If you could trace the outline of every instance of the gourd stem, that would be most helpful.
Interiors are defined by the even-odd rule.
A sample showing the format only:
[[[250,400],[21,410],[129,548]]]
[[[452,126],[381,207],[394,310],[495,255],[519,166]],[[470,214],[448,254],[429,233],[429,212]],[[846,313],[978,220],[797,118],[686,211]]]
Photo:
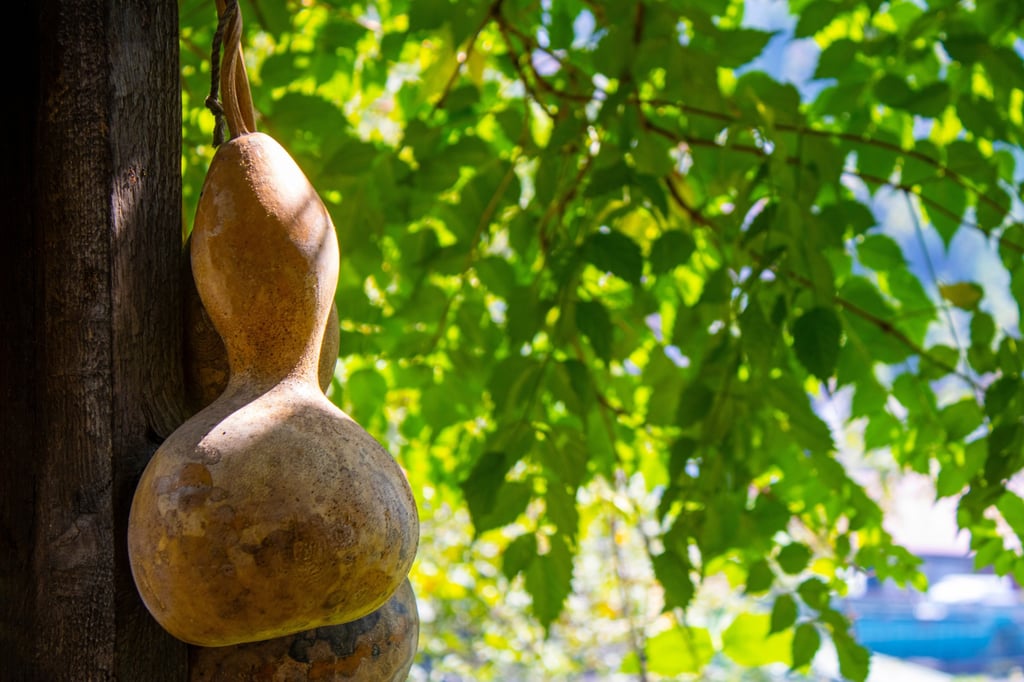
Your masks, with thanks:
[[[236,0],[216,0],[220,22],[223,32],[223,55],[219,70],[221,95],[223,99],[223,113],[227,123],[231,139],[256,131],[254,109],[241,45],[242,23],[241,11]]]

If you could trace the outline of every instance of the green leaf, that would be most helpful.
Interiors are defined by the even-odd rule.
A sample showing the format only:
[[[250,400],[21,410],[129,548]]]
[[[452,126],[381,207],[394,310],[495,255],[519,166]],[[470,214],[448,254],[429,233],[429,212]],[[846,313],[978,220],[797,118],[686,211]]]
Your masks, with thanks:
[[[748,667],[755,667],[775,663],[789,663],[791,659],[792,632],[771,634],[770,616],[765,614],[741,613],[737,615],[729,626],[722,634],[722,652],[736,663]]]
[[[801,623],[794,631],[792,650],[792,669],[799,669],[811,663],[820,647],[821,641],[821,636],[816,626],[811,623]]]
[[[474,268],[481,282],[494,294],[506,299],[511,293],[516,283],[515,271],[506,259],[495,257],[488,257],[482,259],[475,264]]]
[[[790,594],[782,594],[777,596],[774,602],[771,614],[770,627],[770,634],[782,632],[792,627],[796,620],[798,613],[798,608],[795,600]]]
[[[694,252],[696,248],[696,242],[688,233],[678,230],[672,230],[663,233],[652,245],[649,259],[652,274],[658,275],[671,272],[677,267],[686,263]]]
[[[827,607],[829,599],[829,591],[827,586],[819,578],[808,578],[799,585],[797,589],[798,593],[805,604],[811,608],[819,611]]]
[[[971,319],[970,332],[971,346],[989,348],[991,345],[996,333],[996,323],[992,316],[982,311],[976,311]]]
[[[985,394],[984,407],[986,416],[993,419],[1008,412],[1014,417],[1019,416],[1021,412],[1021,406],[1020,402],[1022,383],[1020,378],[1015,376],[1002,376],[995,380],[986,390]]]
[[[677,413],[677,424],[681,427],[686,427],[696,423],[708,413],[714,401],[714,394],[705,384],[699,382],[688,385],[680,396]]]
[[[563,537],[574,538],[578,533],[580,520],[579,511],[576,504],[575,489],[564,485],[550,484],[545,495],[546,511],[547,516],[556,526]]]
[[[532,495],[532,488],[523,482],[505,480],[506,475],[516,459],[504,453],[490,451],[482,455],[466,479],[462,482],[461,487],[469,509],[477,535],[512,522],[524,511]]]
[[[325,166],[324,172],[329,175],[360,177],[365,175],[369,167],[381,152],[373,144],[356,139],[349,138],[345,141],[332,156]]]
[[[799,360],[810,373],[822,380],[826,380],[834,373],[839,355],[842,328],[838,317],[833,308],[815,307],[803,314],[793,325],[794,349]]]
[[[809,563],[812,555],[810,548],[801,543],[790,543],[781,549],[777,558],[779,565],[787,574],[794,575],[799,573],[805,569]]]
[[[764,559],[760,559],[753,563],[748,570],[745,592],[749,594],[758,594],[768,591],[774,583],[775,576],[768,562]]]
[[[538,299],[536,290],[529,286],[515,286],[506,298],[508,304],[506,327],[510,342],[516,346],[531,341],[538,331],[543,321],[544,309],[543,304]]]
[[[686,609],[689,605],[695,593],[695,588],[689,573],[689,563],[673,552],[667,551],[652,558],[652,563],[656,577],[665,591],[665,609],[673,608]]]
[[[892,74],[887,74],[875,84],[875,92],[880,102],[894,108],[899,108],[924,117],[937,117],[950,102],[950,90],[947,83],[940,81],[931,82],[918,90],[913,89],[901,78]]]
[[[575,306],[575,314],[577,327],[590,343],[596,355],[606,363],[611,360],[612,352],[613,329],[610,317],[604,305],[597,301],[576,301]]]
[[[891,237],[881,234],[872,234],[865,237],[857,248],[858,257],[862,264],[874,270],[885,272],[906,267],[906,263],[899,245]]]
[[[747,594],[758,594],[769,591],[772,585],[775,581],[775,575],[765,559],[760,559],[751,564],[750,570],[746,571],[746,586],[743,591]]]
[[[745,65],[760,55],[766,45],[773,35],[772,33],[746,28],[741,28],[721,32],[716,41],[718,49],[716,53],[721,60],[721,66],[729,68],[733,68]]]
[[[511,580],[528,566],[537,555],[537,543],[536,536],[530,532],[516,537],[506,548],[502,555],[502,570],[507,579]]]
[[[826,46],[820,54],[814,76],[817,79],[836,78],[850,74],[851,66],[857,65],[856,56],[859,47],[854,41],[847,39],[838,39]]]
[[[611,273],[632,284],[639,284],[643,269],[643,257],[641,249],[631,238],[620,232],[612,231],[595,233],[588,238],[584,247],[584,252],[587,260],[600,270]]]
[[[998,499],[996,506],[1001,515],[1010,527],[1019,538],[1024,538],[1024,500],[1013,492],[1005,491]]]
[[[538,555],[528,566],[525,573],[525,586],[532,599],[532,611],[546,631],[550,631],[551,626],[561,613],[566,599],[570,593],[573,569],[572,555],[567,544],[559,534],[549,537],[549,548],[546,553]]]
[[[356,371],[348,379],[345,385],[352,405],[353,416],[357,421],[367,424],[380,413],[386,401],[388,388],[386,381],[382,375],[375,370],[366,368]]]
[[[866,682],[870,666],[870,654],[868,650],[859,644],[855,640],[845,633],[833,632],[833,640],[839,661],[840,672],[844,678],[854,682]]]
[[[886,74],[875,84],[874,88],[875,94],[881,103],[893,107],[901,107],[911,98],[913,93],[906,83],[904,79],[892,74]]]
[[[418,0],[411,4],[409,15],[409,30],[413,32],[438,28],[443,25],[451,14],[451,3],[447,0]]]
[[[904,107],[910,112],[923,117],[938,117],[950,102],[951,91],[948,84],[943,81],[937,81],[927,85],[913,93],[909,100],[904,103]]]
[[[948,447],[952,454],[943,464],[936,481],[936,497],[945,497],[961,493],[968,482],[983,466],[987,453],[986,441],[980,439],[962,446],[955,444]]]
[[[779,423],[784,433],[789,433],[800,446],[816,452],[827,452],[833,450],[833,442],[829,428],[811,408],[807,394],[789,378],[784,376],[768,384],[766,392],[767,401],[766,405],[780,412],[783,417]]]
[[[939,416],[941,422],[946,432],[946,437],[952,441],[959,441],[973,432],[983,424],[983,413],[974,398],[967,398],[942,409]]]
[[[519,356],[511,356],[505,358],[493,368],[491,376],[488,382],[488,387],[497,412],[514,412],[530,401],[530,395],[537,390],[539,383],[539,375],[542,369],[534,358]]]
[[[660,177],[670,173],[675,165],[675,161],[671,154],[672,144],[663,137],[642,130],[637,136],[637,142],[632,151],[632,155],[637,171],[644,174]]]
[[[950,284],[939,284],[938,288],[941,296],[951,304],[961,309],[971,311],[976,309],[984,295],[984,289],[979,285],[972,282],[958,282]]]
[[[864,444],[867,451],[889,447],[898,440],[902,432],[902,423],[886,411],[871,416],[864,433]]]
[[[968,205],[968,198],[966,190],[959,185],[951,183],[925,182],[921,189],[922,202],[926,217],[935,227],[947,248],[962,224],[964,213]]]
[[[803,8],[799,14],[796,28],[793,37],[800,38],[812,36],[830,24],[833,18],[837,16],[840,10],[840,5],[832,0],[815,0]]]
[[[585,193],[586,197],[597,197],[608,195],[617,197],[621,195],[625,187],[631,184],[634,173],[624,161],[619,161],[611,165],[599,168],[592,172],[590,181],[587,186]]]
[[[649,672],[660,675],[671,677],[687,674],[698,674],[705,670],[713,658],[715,651],[710,632],[706,628],[694,627],[675,627],[647,639],[645,646]],[[638,672],[624,667],[623,672]]]
[[[544,464],[554,475],[557,479],[567,486],[574,489],[582,483],[586,475],[588,456],[585,443],[582,438],[582,434],[577,430],[566,428],[553,432],[546,440],[547,447],[542,450]]]

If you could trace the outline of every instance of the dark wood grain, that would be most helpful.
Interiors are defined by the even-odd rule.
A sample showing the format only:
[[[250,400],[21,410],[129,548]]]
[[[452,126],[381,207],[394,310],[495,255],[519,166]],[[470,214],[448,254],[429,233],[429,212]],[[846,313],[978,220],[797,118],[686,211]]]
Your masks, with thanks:
[[[180,294],[176,268],[180,247],[180,111],[177,44],[177,4],[171,0],[43,0],[19,9],[25,19],[11,28],[32,33],[14,62],[26,78],[4,160],[3,205],[14,207],[0,275],[5,351],[0,366],[0,443],[0,556],[0,678],[7,680],[181,680],[186,678],[187,648],[166,635],[146,613],[132,583],[125,554],[125,525],[135,480],[163,433],[174,427],[180,413]]]

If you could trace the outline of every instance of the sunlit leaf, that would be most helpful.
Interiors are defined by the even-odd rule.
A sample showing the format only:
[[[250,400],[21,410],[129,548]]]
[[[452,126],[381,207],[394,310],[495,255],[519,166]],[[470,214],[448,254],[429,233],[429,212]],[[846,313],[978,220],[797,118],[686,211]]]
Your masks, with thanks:
[[[704,670],[713,657],[715,652],[710,633],[706,628],[694,627],[683,628],[677,627],[665,631],[648,639],[645,645],[649,671],[656,674],[670,676],[699,673]],[[623,672],[635,672],[631,666],[623,665]]]
[[[791,29],[772,33],[752,3],[715,0],[565,2],[424,0],[366,4],[327,0],[321,3],[243,3],[245,54],[259,126],[293,154],[332,214],[341,250],[337,292],[342,350],[331,398],[381,440],[407,473],[421,512],[421,541],[412,576],[435,636],[421,638],[422,658],[436,674],[480,679],[610,677],[625,650],[622,673],[701,678],[718,653],[742,667],[782,662],[804,670],[831,637],[844,679],[865,680],[870,659],[833,603],[836,576],[854,567],[897,585],[924,586],[914,556],[891,540],[889,485],[868,493],[862,485],[881,460],[931,478],[938,496],[959,498],[958,519],[979,565],[1024,579],[1024,563],[1005,545],[996,521],[1022,532],[1024,504],[1004,487],[1024,468],[1024,365],[1019,319],[1024,306],[1024,229],[1014,217],[1024,133],[1020,13],[1012,2],[937,3],[828,0],[789,0],[775,8]],[[181,0],[182,205],[192,217],[210,159],[209,57],[216,17],[200,0]],[[641,652],[615,623],[652,605],[697,622],[718,622],[712,631],[674,626],[668,614],[644,622]],[[743,607],[711,616],[699,593],[707,580],[726,579]],[[539,628],[572,656],[545,656]],[[572,580],[577,550],[586,579]]]
[[[792,631],[771,634],[771,617],[766,614],[741,613],[737,615],[722,634],[722,652],[739,665],[754,667],[775,663],[789,663],[792,659]]]

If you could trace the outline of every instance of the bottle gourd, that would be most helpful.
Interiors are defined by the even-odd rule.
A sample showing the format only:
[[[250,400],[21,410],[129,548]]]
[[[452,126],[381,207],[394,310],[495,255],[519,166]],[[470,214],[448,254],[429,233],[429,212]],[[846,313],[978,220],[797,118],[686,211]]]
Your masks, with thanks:
[[[416,504],[402,469],[375,439],[323,395],[317,380],[318,358],[338,276],[339,256],[335,229],[323,203],[292,157],[271,137],[255,131],[240,48],[240,21],[228,26],[220,83],[232,138],[219,147],[208,170],[192,231],[191,258],[198,293],[227,351],[230,374],[226,388],[217,399],[174,431],[155,453],[140,479],[131,507],[128,532],[129,559],[138,590],[157,622],[181,640],[204,646],[220,646],[268,639],[357,620],[385,604],[408,576],[419,540]]]
[[[223,648],[193,647],[190,652],[189,682],[221,682],[229,680],[245,680],[251,682],[275,682],[309,680],[337,680],[347,682],[406,682],[412,666],[418,642],[419,622],[414,593],[408,578],[385,605],[376,611],[354,622],[307,631],[284,637]]]
[[[209,318],[196,289],[191,264],[191,237],[185,244],[182,261],[181,276],[183,289],[184,325],[184,337],[183,350],[185,399],[190,413],[197,412],[211,403],[224,392],[229,374],[228,361],[224,344]],[[332,304],[326,324],[318,362],[318,383],[325,393],[333,380],[340,342],[339,316],[336,304]]]

